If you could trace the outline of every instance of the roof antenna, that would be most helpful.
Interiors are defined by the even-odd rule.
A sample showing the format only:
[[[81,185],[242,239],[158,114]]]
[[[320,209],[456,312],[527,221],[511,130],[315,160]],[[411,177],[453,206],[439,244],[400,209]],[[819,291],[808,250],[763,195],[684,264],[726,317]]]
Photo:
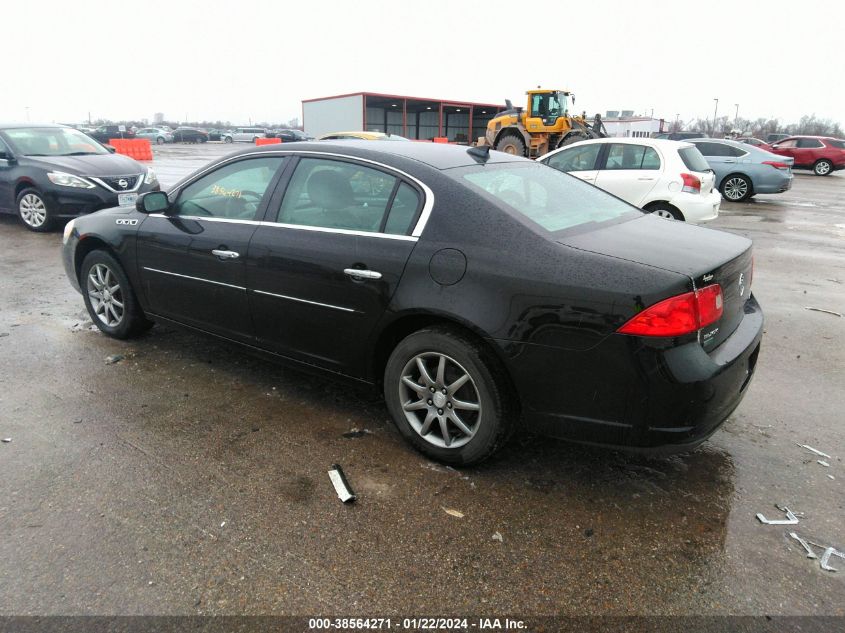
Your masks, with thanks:
[[[470,147],[467,151],[477,162],[482,164],[486,163],[489,158],[490,150],[490,145],[485,145],[483,146],[476,146]]]

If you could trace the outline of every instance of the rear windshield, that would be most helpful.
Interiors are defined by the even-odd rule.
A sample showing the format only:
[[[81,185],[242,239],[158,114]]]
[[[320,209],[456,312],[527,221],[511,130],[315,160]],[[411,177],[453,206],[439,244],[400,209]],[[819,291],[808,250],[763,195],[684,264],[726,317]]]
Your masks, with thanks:
[[[705,172],[710,170],[709,164],[699,150],[695,147],[680,148],[678,152],[681,157],[683,162],[688,169],[695,172]]]
[[[629,204],[575,177],[542,164],[530,162],[518,162],[499,165],[476,166],[457,169],[452,172],[474,190],[501,203],[550,232],[554,232],[581,226],[596,225],[614,221],[626,217],[636,217],[641,212]]]
[[[827,143],[834,148],[845,149],[845,141],[841,140],[827,140]]]

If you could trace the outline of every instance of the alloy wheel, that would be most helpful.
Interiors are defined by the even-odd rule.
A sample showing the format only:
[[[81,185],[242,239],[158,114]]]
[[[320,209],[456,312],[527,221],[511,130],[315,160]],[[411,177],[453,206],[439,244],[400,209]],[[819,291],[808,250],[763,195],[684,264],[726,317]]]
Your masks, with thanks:
[[[20,216],[27,225],[33,228],[40,228],[45,222],[47,218],[47,211],[44,201],[37,195],[33,193],[29,193],[21,198],[19,206]]]
[[[436,352],[423,352],[410,359],[402,370],[398,388],[403,411],[411,427],[427,442],[439,448],[459,448],[472,440],[479,428],[482,420],[482,407],[478,390],[472,377],[467,370],[449,356]]]
[[[815,170],[816,174],[821,175],[827,175],[830,171],[830,164],[826,161],[821,161],[816,165]]]
[[[124,298],[122,289],[116,276],[105,264],[99,263],[90,268],[87,279],[87,290],[93,311],[99,320],[108,327],[117,327],[124,318]]]
[[[735,177],[730,179],[725,183],[724,190],[725,197],[735,201],[744,198],[748,192],[748,184],[744,178]]]

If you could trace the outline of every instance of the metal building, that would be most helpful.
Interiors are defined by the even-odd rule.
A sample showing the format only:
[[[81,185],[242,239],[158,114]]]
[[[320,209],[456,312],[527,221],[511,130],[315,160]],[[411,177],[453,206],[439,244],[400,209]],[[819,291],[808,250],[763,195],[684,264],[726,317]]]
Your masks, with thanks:
[[[375,131],[399,135],[416,140],[431,140],[437,137],[446,138],[451,142],[469,143],[484,135],[488,121],[499,111],[504,109],[504,105],[479,103],[457,100],[436,99],[363,92],[303,100],[302,106],[304,133],[315,138],[333,132],[358,130]]]

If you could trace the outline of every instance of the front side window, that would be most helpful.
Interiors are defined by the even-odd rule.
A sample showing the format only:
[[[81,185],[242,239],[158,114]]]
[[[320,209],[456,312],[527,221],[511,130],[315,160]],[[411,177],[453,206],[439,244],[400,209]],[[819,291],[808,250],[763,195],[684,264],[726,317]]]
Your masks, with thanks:
[[[558,118],[561,114],[561,105],[557,93],[546,93],[542,94],[536,94],[532,95],[532,109],[531,116],[543,118]]]
[[[775,143],[780,148],[795,148],[797,145],[797,140],[793,139]]]
[[[610,170],[625,170],[660,169],[660,160],[654,149],[643,145],[627,144],[611,144],[609,148],[605,169]]]
[[[535,223],[547,231],[554,232],[572,228],[598,225],[628,217],[636,217],[641,213],[638,209],[579,179],[535,163],[507,163],[500,166],[475,166],[453,171],[473,190]]]
[[[288,186],[276,219],[279,223],[371,232],[379,232],[398,179],[381,171],[354,163],[327,159],[303,158],[299,163]]]
[[[563,172],[592,170],[596,168],[596,160],[602,145],[597,143],[592,143],[571,147],[555,154],[544,162],[550,166]]]
[[[28,156],[67,156],[109,153],[104,147],[83,133],[71,128],[17,128],[5,130],[5,134],[12,148],[16,154]]]
[[[798,148],[819,148],[824,146],[818,139],[803,138],[798,140],[797,145]]]
[[[280,155],[243,160],[227,164],[206,175],[184,188],[179,195],[172,211],[174,215],[247,220],[254,219],[260,204],[273,178],[286,159]]]

